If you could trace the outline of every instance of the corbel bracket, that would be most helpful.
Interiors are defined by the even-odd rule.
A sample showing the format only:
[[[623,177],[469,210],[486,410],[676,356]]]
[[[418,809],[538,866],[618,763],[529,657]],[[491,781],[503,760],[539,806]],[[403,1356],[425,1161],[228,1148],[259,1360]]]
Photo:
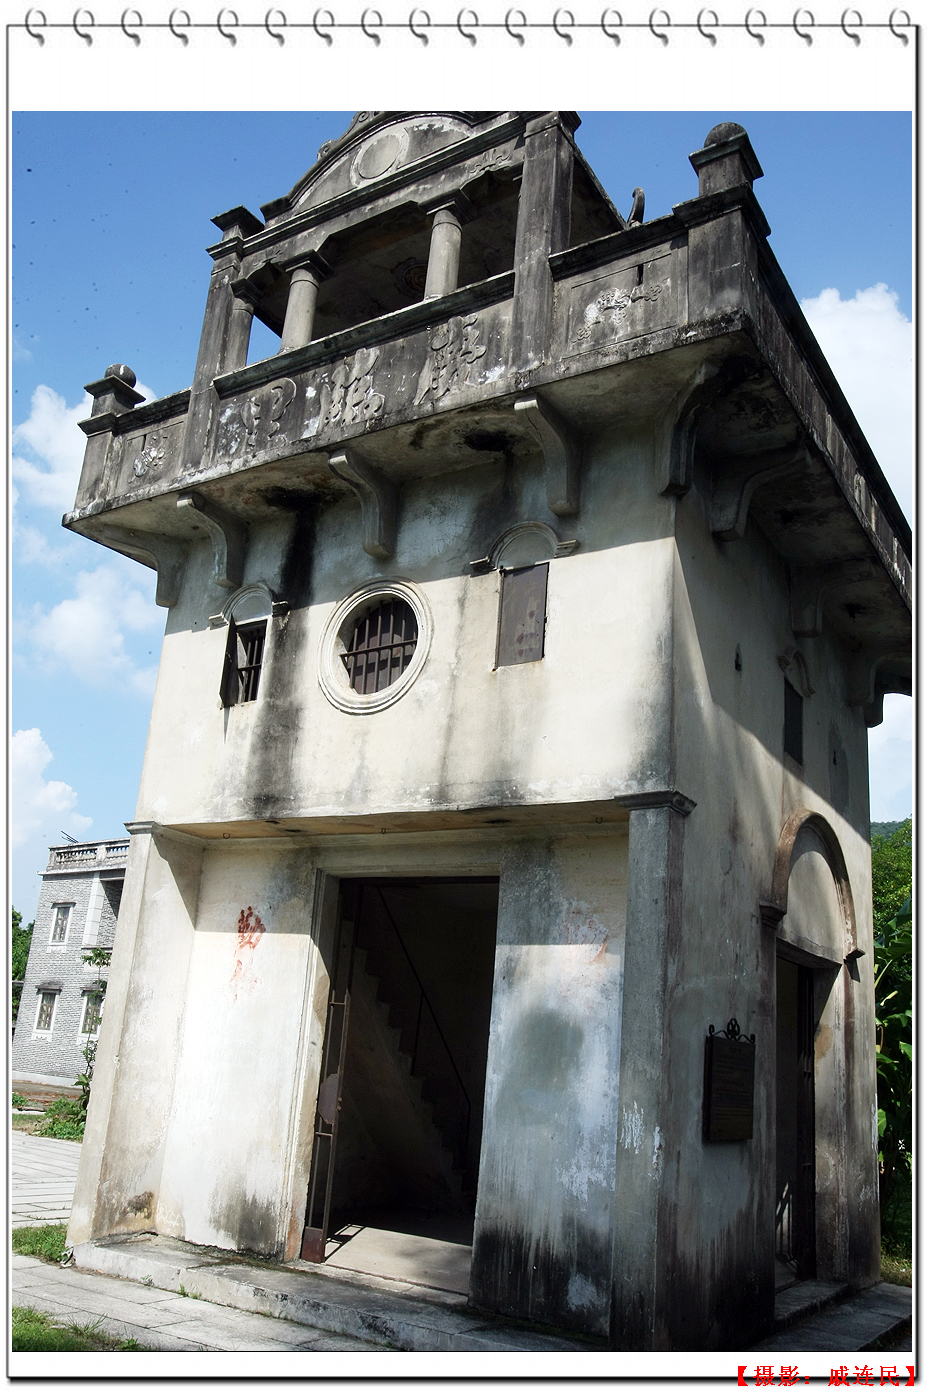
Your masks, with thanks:
[[[856,559],[820,566],[797,567],[791,576],[791,623],[793,631],[797,636],[817,636],[822,632],[823,615],[822,598],[826,590],[868,579],[873,574],[873,567],[868,561]]]
[[[530,396],[515,402],[514,408],[524,416],[540,443],[545,459],[547,487],[547,504],[550,511],[559,516],[574,516],[579,509],[582,444],[581,437],[557,411],[540,397]]]
[[[656,446],[659,491],[665,496],[683,496],[692,487],[697,434],[703,415],[719,399],[736,388],[756,372],[756,365],[748,358],[736,357],[720,361],[712,359],[701,361],[658,424]]]
[[[212,541],[214,550],[214,581],[224,588],[233,589],[240,587],[243,577],[247,535],[246,525],[225,508],[194,491],[179,494],[177,501],[178,509],[192,509],[201,518]]]
[[[363,549],[377,559],[388,559],[394,554],[398,508],[398,488],[381,471],[360,460],[354,452],[345,449],[329,456],[329,467],[334,474],[349,484],[360,499],[364,534]]]
[[[881,683],[878,679],[879,667],[894,657],[907,656],[907,652],[894,647],[878,647],[868,646],[854,653],[850,659],[847,672],[847,700],[850,705],[862,706],[867,727],[875,727],[882,723],[884,695],[893,689],[902,693],[910,693],[909,689],[899,689],[905,682],[891,678]]]
[[[720,465],[713,481],[711,499],[709,525],[716,540],[726,541],[741,539],[744,535],[750,504],[754,493],[760,485],[809,462],[808,452],[803,444],[794,444],[759,455],[754,455],[747,461],[739,462],[729,461]]]
[[[113,549],[157,571],[156,605],[172,608],[179,600],[184,567],[187,556],[186,543],[171,538],[155,536],[149,533],[107,524],[95,525],[92,537]]]

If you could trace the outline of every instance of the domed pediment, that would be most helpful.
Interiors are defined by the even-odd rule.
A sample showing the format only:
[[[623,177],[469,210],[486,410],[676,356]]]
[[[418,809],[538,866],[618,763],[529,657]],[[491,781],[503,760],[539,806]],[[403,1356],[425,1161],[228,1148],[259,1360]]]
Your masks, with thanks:
[[[263,206],[262,210],[268,222],[279,220],[321,204],[349,191],[375,185],[380,180],[472,134],[475,126],[482,125],[500,113],[446,112],[357,112],[343,135],[321,146],[317,161],[287,195]]]

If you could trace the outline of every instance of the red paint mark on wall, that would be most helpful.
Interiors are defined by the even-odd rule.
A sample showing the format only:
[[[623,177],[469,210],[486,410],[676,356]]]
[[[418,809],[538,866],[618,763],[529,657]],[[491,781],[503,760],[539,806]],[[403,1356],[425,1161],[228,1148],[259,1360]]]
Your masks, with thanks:
[[[239,991],[250,992],[254,984],[252,972],[252,958],[245,953],[249,951],[253,952],[267,929],[260,918],[250,905],[240,911],[237,925],[238,939],[236,950],[236,961],[230,983],[236,989],[232,999],[237,1002]]]
[[[246,946],[255,949],[266,929],[260,917],[254,912],[252,907],[248,906],[240,912],[238,920],[238,927],[239,949]]]

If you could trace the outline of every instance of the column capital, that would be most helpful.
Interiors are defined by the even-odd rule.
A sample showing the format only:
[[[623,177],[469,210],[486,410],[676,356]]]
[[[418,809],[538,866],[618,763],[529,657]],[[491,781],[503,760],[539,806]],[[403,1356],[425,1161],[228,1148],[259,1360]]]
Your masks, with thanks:
[[[223,232],[223,240],[227,241],[239,238],[244,238],[256,234],[264,229],[264,223],[247,209],[243,206],[238,206],[230,210],[219,214],[210,220]]]
[[[477,216],[477,211],[470,199],[462,191],[458,190],[447,194],[437,196],[418,204],[427,215],[434,215],[434,225],[438,225],[440,221],[455,220],[460,226]],[[439,217],[441,213],[448,214],[443,218]]]
[[[305,272],[304,278],[310,277],[317,284],[332,274],[333,268],[325,258],[317,251],[313,249],[292,257],[281,263],[280,268],[294,277],[300,271]]]

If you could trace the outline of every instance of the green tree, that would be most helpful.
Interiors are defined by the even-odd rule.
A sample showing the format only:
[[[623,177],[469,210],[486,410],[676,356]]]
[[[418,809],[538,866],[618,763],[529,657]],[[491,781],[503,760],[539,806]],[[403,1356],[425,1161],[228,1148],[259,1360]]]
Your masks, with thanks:
[[[22,928],[22,915],[12,906],[11,974],[12,981],[20,981],[24,979],[35,922],[30,923],[27,928]],[[12,995],[12,1020],[15,1025],[17,1016],[21,990],[14,989]]]
[[[888,836],[874,836],[872,848],[878,1116],[880,1149],[880,1204],[884,1225],[889,1224],[894,1201],[906,1185],[898,1179],[910,1177],[912,1156],[912,920],[911,899],[912,877],[912,825],[910,817]]]
[[[108,948],[93,947],[81,952],[85,965],[97,967],[97,987],[92,1005],[88,1000],[88,1040],[82,1052],[86,1062],[85,1070],[75,1080],[81,1090],[79,1105],[84,1115],[88,1108],[97,1048],[97,1039],[90,1021],[92,1008],[97,1028],[99,1024],[106,989],[107,981],[102,975],[102,969],[109,965],[111,953]]]

